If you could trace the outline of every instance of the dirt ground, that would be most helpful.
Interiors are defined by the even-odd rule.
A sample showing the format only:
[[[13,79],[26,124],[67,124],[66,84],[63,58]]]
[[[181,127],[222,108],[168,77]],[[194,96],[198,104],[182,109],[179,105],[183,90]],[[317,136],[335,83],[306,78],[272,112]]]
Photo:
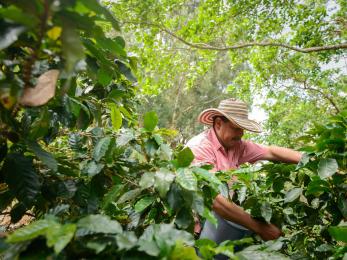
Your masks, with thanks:
[[[16,223],[11,223],[11,218],[9,214],[10,208],[8,208],[1,213],[0,218],[0,232],[9,232],[14,230],[22,226],[29,224],[33,219],[33,217],[29,215],[24,215],[21,220]]]

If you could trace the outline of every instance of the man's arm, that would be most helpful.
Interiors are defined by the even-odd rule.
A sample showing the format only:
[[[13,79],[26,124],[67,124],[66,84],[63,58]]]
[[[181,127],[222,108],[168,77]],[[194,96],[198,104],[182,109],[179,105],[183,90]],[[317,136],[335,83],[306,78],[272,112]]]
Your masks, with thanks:
[[[297,163],[301,160],[302,154],[299,152],[286,148],[274,146],[268,146],[267,148],[266,146],[267,152],[258,160],[262,160],[277,161],[287,163]]]
[[[256,233],[264,240],[272,240],[277,238],[281,236],[281,230],[274,225],[258,221],[254,219],[246,212],[242,208],[238,206],[234,203],[229,201],[221,195],[219,193],[215,199],[212,207],[215,212],[223,218],[241,225],[251,230]]]

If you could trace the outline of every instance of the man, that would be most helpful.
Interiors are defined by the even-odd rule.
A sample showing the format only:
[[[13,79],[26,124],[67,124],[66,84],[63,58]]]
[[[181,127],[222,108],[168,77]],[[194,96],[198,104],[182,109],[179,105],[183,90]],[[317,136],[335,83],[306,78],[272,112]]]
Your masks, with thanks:
[[[260,160],[264,160],[277,161],[291,163],[298,163],[301,158],[301,153],[285,148],[273,146],[263,146],[247,141],[241,140],[245,130],[257,133],[261,133],[261,127],[254,121],[248,119],[248,110],[247,106],[244,102],[234,99],[228,99],[220,102],[219,107],[215,108],[206,109],[199,115],[198,120],[202,123],[213,127],[192,138],[187,144],[194,154],[195,158],[194,163],[198,164],[211,164],[214,166],[213,171],[219,171],[239,168],[241,164],[246,162],[253,163]],[[203,229],[200,238],[208,238],[218,243],[228,240],[234,240],[239,239],[253,232],[257,233],[263,240],[272,240],[278,238],[281,234],[281,230],[274,225],[258,221],[254,219],[240,207],[225,198],[220,194],[215,199],[212,207],[219,224],[217,228],[211,223],[206,221]]]

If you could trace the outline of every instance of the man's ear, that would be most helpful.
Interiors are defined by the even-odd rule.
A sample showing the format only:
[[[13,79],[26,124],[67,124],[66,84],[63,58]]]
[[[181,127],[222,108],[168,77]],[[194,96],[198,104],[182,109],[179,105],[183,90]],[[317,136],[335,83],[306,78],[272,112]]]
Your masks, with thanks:
[[[222,123],[222,119],[218,117],[215,119],[215,127],[218,131],[221,127]]]

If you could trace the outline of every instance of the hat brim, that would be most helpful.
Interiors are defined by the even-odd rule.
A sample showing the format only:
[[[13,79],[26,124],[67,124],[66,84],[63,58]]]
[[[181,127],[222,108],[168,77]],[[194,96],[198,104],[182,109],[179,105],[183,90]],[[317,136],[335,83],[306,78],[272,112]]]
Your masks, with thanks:
[[[207,125],[213,125],[213,118],[216,116],[223,116],[225,117],[234,124],[239,127],[243,129],[251,132],[260,133],[262,132],[261,126],[256,122],[252,120],[247,119],[234,116],[231,116],[218,109],[212,108],[208,109],[207,109],[200,113],[198,120],[200,122]]]

